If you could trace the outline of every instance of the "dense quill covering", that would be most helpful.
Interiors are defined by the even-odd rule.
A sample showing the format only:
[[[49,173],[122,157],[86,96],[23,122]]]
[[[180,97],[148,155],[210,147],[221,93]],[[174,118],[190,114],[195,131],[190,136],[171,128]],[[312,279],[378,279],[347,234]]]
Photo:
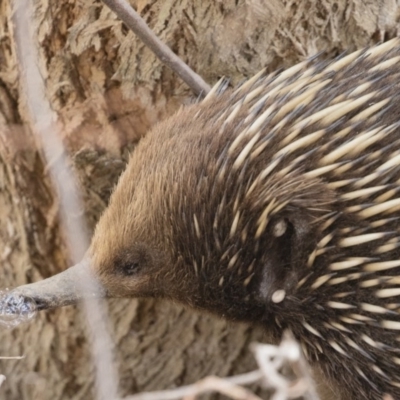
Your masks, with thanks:
[[[278,340],[284,329],[290,329],[301,344],[310,362],[319,365],[333,386],[338,398],[378,400],[386,393],[400,399],[400,129],[400,40],[395,39],[382,45],[343,56],[331,63],[308,60],[281,73],[267,75],[262,72],[234,91],[223,90],[224,84],[219,84],[204,102],[180,110],[176,115],[155,127],[138,145],[97,227],[89,253],[90,265],[109,297],[159,297],[176,300],[193,307],[213,312],[225,318],[261,324]],[[72,304],[74,296],[58,301],[61,277],[47,303]],[[74,288],[74,271],[68,274],[69,287]],[[18,293],[33,293],[34,284]]]

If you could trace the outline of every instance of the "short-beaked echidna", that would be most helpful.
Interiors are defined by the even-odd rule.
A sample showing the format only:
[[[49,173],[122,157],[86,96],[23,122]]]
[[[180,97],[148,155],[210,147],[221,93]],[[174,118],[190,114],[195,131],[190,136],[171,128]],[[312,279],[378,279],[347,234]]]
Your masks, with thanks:
[[[91,259],[46,282],[19,287],[12,293],[34,297],[41,309],[74,303],[79,296],[69,284],[65,290],[62,281],[73,281],[76,271],[89,264],[109,297],[159,297],[173,299],[196,308],[210,311],[228,319],[261,324],[278,340],[284,329],[290,329],[301,344],[309,361],[320,365],[342,399],[381,399],[385,392],[400,400],[400,39],[342,56],[332,62],[308,60],[280,73],[260,73],[235,90],[221,90],[221,84],[201,103],[186,107],[153,129],[137,146],[96,229],[89,253]]]

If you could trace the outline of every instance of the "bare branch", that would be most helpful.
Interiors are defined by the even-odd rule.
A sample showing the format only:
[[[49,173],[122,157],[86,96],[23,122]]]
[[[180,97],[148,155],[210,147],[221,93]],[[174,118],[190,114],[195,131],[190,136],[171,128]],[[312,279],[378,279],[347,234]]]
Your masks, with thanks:
[[[26,357],[24,356],[0,356],[0,360],[18,360],[23,359]]]
[[[285,332],[283,339],[279,345],[272,345],[255,343],[251,346],[260,369],[246,374],[223,378],[213,376],[207,377],[194,384],[170,390],[142,393],[127,397],[122,400],[174,400],[178,399],[195,400],[196,396],[208,392],[218,392],[234,400],[262,400],[258,396],[242,386],[258,382],[267,388],[275,390],[270,400],[284,400],[300,398],[311,400],[319,400],[311,374],[310,369],[302,354],[300,346],[289,332]],[[290,365],[298,379],[292,380],[282,375],[281,370],[286,365]]]
[[[285,332],[282,341],[278,346],[265,344],[255,343],[251,346],[260,369],[263,373],[264,378],[263,383],[268,388],[272,388],[275,392],[270,400],[282,400],[298,398],[302,396],[308,400],[320,400],[315,387],[314,382],[310,373],[310,368],[303,356],[300,346],[290,332]],[[298,379],[293,381],[283,376],[280,372],[283,366],[289,364]]]
[[[148,46],[161,61],[163,63],[173,70],[192,90],[195,94],[205,96],[210,90],[210,86],[196,73],[186,64],[166,45],[159,39],[140,16],[129,4],[126,0],[102,0],[127,26],[131,30]]]
[[[184,400],[195,400],[195,397],[200,394],[205,392],[214,391],[218,392],[235,400],[263,400],[257,396],[249,390],[242,387],[234,384],[225,379],[214,376],[209,376],[195,384],[194,388],[196,392],[191,395],[185,397]]]
[[[261,400],[259,397],[241,386],[257,382],[263,378],[262,372],[258,370],[252,372],[227,378],[221,378],[213,376],[207,377],[191,385],[183,386],[176,389],[141,393],[123,398],[126,400],[173,400],[180,399],[191,400],[200,394],[207,392],[216,391],[236,400]]]
[[[72,260],[76,263],[82,259],[87,249],[89,243],[87,230],[82,218],[83,209],[75,179],[69,165],[68,160],[57,124],[57,117],[52,110],[46,95],[44,80],[38,65],[38,50],[33,38],[37,37],[31,22],[33,13],[32,3],[24,0],[15,0],[14,5],[13,16],[14,32],[19,69],[21,90],[28,112],[33,132],[39,137],[43,146],[48,168],[57,192],[61,205],[61,219]],[[99,301],[83,301],[84,310],[91,338],[92,349],[92,356],[95,364],[97,392],[97,398],[107,400],[117,398],[117,374],[113,366],[112,348],[104,313],[103,302]],[[95,293],[97,289],[86,278],[80,282],[80,290]]]

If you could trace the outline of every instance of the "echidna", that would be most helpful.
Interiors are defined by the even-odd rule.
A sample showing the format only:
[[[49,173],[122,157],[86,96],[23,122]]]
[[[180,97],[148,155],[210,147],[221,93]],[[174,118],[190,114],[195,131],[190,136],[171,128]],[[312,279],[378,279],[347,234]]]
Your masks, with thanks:
[[[260,73],[235,90],[223,90],[220,83],[203,102],[185,108],[154,128],[137,146],[96,229],[89,252],[90,259],[54,278],[15,289],[13,294],[34,297],[41,309],[75,303],[80,295],[73,290],[76,274],[89,266],[103,286],[105,297],[159,297],[177,300],[198,309],[207,310],[229,319],[260,324],[278,340],[284,329],[290,329],[300,342],[309,361],[320,366],[342,399],[381,399],[385,392],[400,400],[400,48],[400,39],[395,39],[381,45],[342,56],[331,62],[308,60],[280,73]]]

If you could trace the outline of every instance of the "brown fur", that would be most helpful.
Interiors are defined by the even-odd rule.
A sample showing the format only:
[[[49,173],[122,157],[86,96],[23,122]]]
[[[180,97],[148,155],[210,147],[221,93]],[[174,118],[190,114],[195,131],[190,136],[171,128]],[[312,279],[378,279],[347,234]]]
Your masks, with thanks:
[[[373,263],[400,259],[400,229],[397,217],[400,207],[393,205],[389,210],[366,217],[361,216],[360,211],[389,200],[396,200],[400,191],[400,162],[396,159],[400,141],[398,122],[400,118],[400,80],[399,63],[384,63],[400,55],[400,42],[396,40],[368,54],[365,50],[342,65],[306,62],[284,79],[280,75],[262,76],[252,84],[180,110],[176,115],[155,127],[138,145],[96,229],[91,248],[92,266],[110,297],[164,297],[232,319],[261,324],[278,339],[285,328],[291,329],[303,346],[310,362],[317,363],[344,399],[380,399],[385,392],[400,399],[400,374],[394,360],[399,350],[396,329],[382,329],[381,320],[400,321],[396,306],[392,305],[387,315],[361,310],[361,304],[372,304],[385,309],[398,300],[375,296],[376,290],[387,286],[384,280],[379,287],[359,286],[366,280],[382,276],[397,277],[400,267],[379,271]],[[327,161],[334,151],[375,128],[380,129],[332,162]],[[366,259],[357,266],[330,270],[330,263],[344,262],[355,257]],[[347,199],[346,193],[379,186],[376,193]],[[376,239],[348,246],[353,237],[380,233]],[[249,133],[245,133],[269,107],[270,112],[259,126]],[[285,298],[274,302],[274,292],[284,290]],[[393,242],[393,249],[378,253],[380,246]],[[323,116],[315,114],[327,108],[329,113]],[[273,93],[257,105],[257,101],[268,93]],[[335,106],[348,100],[339,112]],[[298,140],[312,137],[304,143]],[[360,179],[370,177],[365,183]]]

